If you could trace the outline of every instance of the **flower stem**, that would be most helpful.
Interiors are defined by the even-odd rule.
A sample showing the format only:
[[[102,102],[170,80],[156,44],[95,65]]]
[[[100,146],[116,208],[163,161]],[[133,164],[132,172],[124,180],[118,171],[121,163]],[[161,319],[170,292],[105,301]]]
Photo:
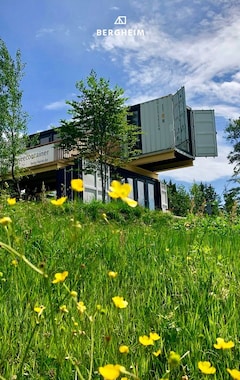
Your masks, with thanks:
[[[88,380],[91,380],[92,378],[93,364],[94,348],[94,325],[95,315],[91,320],[89,317],[91,329],[90,330],[91,343],[90,354],[90,362],[89,375]]]
[[[59,378],[60,362],[59,357],[60,359],[59,351],[60,345],[58,345],[58,337],[56,325],[54,317],[54,313],[52,301],[52,296],[50,286],[50,282],[49,284],[48,278],[45,277],[45,283],[47,291],[49,301],[50,309],[50,314],[51,322],[53,330],[53,335],[54,341],[58,355],[57,356],[57,369],[56,376],[57,380]]]
[[[19,367],[18,372],[17,379],[18,377],[19,375],[19,378],[21,378],[23,366],[29,349],[32,339],[35,333],[36,329],[38,326],[38,324],[36,323],[32,331],[30,336],[26,347],[25,350],[24,354]]]
[[[21,254],[18,252],[13,248],[9,245],[2,242],[0,242],[0,248],[2,248],[4,249],[11,254],[12,254],[23,260],[29,267],[38,273],[45,277],[49,277],[43,271],[38,268],[28,260],[25,256],[26,255]]]

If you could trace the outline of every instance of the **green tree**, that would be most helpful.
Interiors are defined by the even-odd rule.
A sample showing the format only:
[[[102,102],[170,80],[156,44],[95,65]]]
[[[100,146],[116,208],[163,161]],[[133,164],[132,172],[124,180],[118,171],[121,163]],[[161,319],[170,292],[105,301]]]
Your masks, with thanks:
[[[226,211],[229,214],[233,212],[234,208],[236,208],[236,211],[239,215],[240,211],[240,200],[239,191],[237,187],[229,190],[228,191],[225,187],[223,194],[224,202],[224,208]]]
[[[239,119],[233,120],[229,120],[229,124],[225,129],[226,139],[232,144],[233,148],[231,152],[229,154],[227,158],[228,158],[229,162],[235,164],[234,171],[234,175],[233,173],[234,179],[238,177],[240,173],[240,117]]]
[[[61,120],[60,123],[59,133],[61,141],[60,146],[65,149],[73,152],[79,157],[84,159],[84,170],[87,172],[99,171],[102,183],[102,199],[105,203],[106,193],[106,188],[108,175],[109,165],[118,166],[128,161],[137,153],[135,148],[139,133],[139,128],[135,126],[131,125],[127,122],[128,108],[125,104],[124,90],[116,86],[111,90],[110,83],[102,77],[98,79],[96,73],[92,70],[86,81],[82,80],[76,83],[76,88],[80,91],[80,95],[77,96],[78,100],[68,101],[66,103],[73,107],[68,111],[71,116],[71,120]]]
[[[4,41],[0,39],[0,176],[1,180],[10,175],[14,186],[14,190],[20,195],[19,180],[20,174],[19,159],[19,155],[23,153],[26,149],[27,129],[27,114],[22,109],[22,92],[20,89],[20,84],[23,74],[24,65],[21,61],[21,54],[19,50],[17,51],[15,61],[10,55]]]
[[[176,186],[171,180],[167,183],[168,191],[168,196],[169,208],[175,216],[176,215],[181,216],[185,216],[189,213],[191,203],[190,202],[190,197],[184,186],[180,185],[181,186]]]
[[[207,213],[213,215],[217,215],[219,211],[220,198],[211,184],[208,185],[201,182],[200,184],[195,183],[191,186],[190,191],[191,200],[192,204],[192,211],[194,214],[199,213]]]
[[[229,120],[229,124],[225,129],[226,139],[232,144],[232,148],[233,148],[227,157],[229,161],[229,163],[234,164],[235,164],[233,172],[232,179],[237,185],[237,186],[230,190],[231,195],[234,195],[235,201],[239,201],[240,188],[239,183],[240,185],[240,118],[239,118],[235,120]]]

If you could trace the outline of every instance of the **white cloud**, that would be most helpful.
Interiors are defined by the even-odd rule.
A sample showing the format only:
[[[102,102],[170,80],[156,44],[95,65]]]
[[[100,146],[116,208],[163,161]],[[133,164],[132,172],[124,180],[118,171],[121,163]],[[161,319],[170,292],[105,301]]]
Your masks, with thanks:
[[[61,35],[67,37],[70,35],[70,29],[63,25],[58,25],[54,27],[44,28],[39,29],[36,33],[36,38],[40,38],[52,36],[56,36]]]
[[[149,19],[143,15],[139,22],[128,22],[128,28],[145,30],[145,36],[118,36],[96,37],[92,49],[106,50],[118,63],[122,65],[129,78],[128,85],[128,95],[137,98],[136,93],[145,100],[152,98],[166,95],[170,92],[174,92],[181,86],[185,84],[187,100],[190,105],[195,107],[205,103],[209,109],[214,107],[217,114],[235,118],[239,114],[240,92],[240,74],[239,70],[240,54],[240,25],[239,21],[240,11],[239,2],[233,0],[230,5],[224,1],[216,2],[214,10],[211,8],[214,0],[206,2],[205,9],[201,19],[197,13],[198,9],[190,6],[183,1],[175,0],[165,6],[165,12],[173,11],[179,5],[178,12],[174,15],[175,31],[170,24],[168,28],[164,23],[164,19],[161,15],[158,2],[153,0],[152,2],[156,10],[156,16]],[[133,3],[142,12],[148,12],[149,3],[145,2],[139,4]],[[204,24],[199,27],[199,23],[194,24],[194,20],[198,18]],[[199,13],[204,11],[199,2]],[[189,29],[185,22],[189,19]],[[217,4],[223,8],[216,8]]]
[[[194,181],[199,182],[199,181],[206,182],[210,182],[214,181],[218,179],[225,179],[225,177],[231,177],[233,173],[233,169],[234,165],[228,163],[227,157],[231,149],[226,143],[222,134],[220,132],[217,136],[218,144],[218,157],[207,157],[209,158],[202,157],[196,158],[193,163],[194,166],[185,168],[166,171],[160,173],[160,178],[167,176],[175,180],[180,181],[191,183]]]
[[[49,110],[57,110],[62,109],[68,107],[68,105],[67,105],[65,100],[59,100],[61,101],[56,101],[51,103],[44,106],[44,109]]]
[[[37,38],[47,35],[51,34],[55,32],[55,29],[53,28],[43,28],[39,29],[36,33],[36,38]]]

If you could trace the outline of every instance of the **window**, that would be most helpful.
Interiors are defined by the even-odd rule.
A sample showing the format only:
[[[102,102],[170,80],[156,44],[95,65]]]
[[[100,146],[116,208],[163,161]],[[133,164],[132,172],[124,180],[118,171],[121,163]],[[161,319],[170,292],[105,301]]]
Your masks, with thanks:
[[[155,208],[154,192],[154,185],[150,183],[148,183],[148,200],[149,208],[150,210],[154,210]]]
[[[138,197],[138,203],[143,206],[145,206],[144,188],[144,182],[141,181],[137,181]]]

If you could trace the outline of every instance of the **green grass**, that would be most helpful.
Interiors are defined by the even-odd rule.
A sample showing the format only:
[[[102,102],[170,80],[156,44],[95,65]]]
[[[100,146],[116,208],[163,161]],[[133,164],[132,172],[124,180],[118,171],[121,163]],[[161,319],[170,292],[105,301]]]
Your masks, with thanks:
[[[223,217],[207,218],[190,216],[186,219],[178,219],[158,211],[150,212],[139,207],[132,209],[118,201],[105,205],[95,201],[89,205],[68,203],[58,208],[48,203],[19,203],[11,207],[2,202],[0,216],[11,216],[13,231],[10,235],[11,244],[15,249],[48,275],[47,280],[19,259],[17,266],[12,265],[13,256],[0,248],[0,331],[1,335],[0,352],[0,376],[9,380],[16,374],[18,379],[51,379],[64,380],[81,379],[103,379],[97,369],[107,364],[120,364],[142,380],[160,379],[168,368],[169,351],[174,351],[182,356],[186,353],[179,366],[171,370],[169,380],[181,379],[185,374],[190,379],[204,379],[197,366],[198,361],[210,361],[217,369],[216,375],[208,375],[213,379],[223,380],[230,378],[225,368],[239,368],[240,346],[239,340],[240,300],[239,278],[240,274],[240,220],[230,221]],[[145,347],[139,343],[139,336],[148,335],[152,330],[162,337],[152,346]],[[234,341],[235,347],[229,350],[216,350],[213,345],[218,337]],[[88,310],[81,315],[65,286],[78,292],[78,301],[83,301]],[[122,296],[129,302],[126,309],[118,309],[113,305],[112,296]],[[52,284],[54,273],[66,271],[70,272],[64,283]],[[7,243],[8,239],[4,227],[0,226],[0,241]],[[119,349],[120,344],[129,345],[129,354],[120,354]],[[43,305],[45,309],[39,319],[33,307]],[[94,344],[93,369],[89,376],[92,343]],[[117,271],[118,275],[114,280],[108,277],[109,270]],[[83,228],[74,228],[72,219],[78,220]],[[65,304],[69,313],[63,313],[58,308]],[[153,354],[160,347],[163,353],[156,358]],[[102,216],[104,212],[107,216],[107,223]],[[97,310],[97,305],[101,305],[101,310]]]

